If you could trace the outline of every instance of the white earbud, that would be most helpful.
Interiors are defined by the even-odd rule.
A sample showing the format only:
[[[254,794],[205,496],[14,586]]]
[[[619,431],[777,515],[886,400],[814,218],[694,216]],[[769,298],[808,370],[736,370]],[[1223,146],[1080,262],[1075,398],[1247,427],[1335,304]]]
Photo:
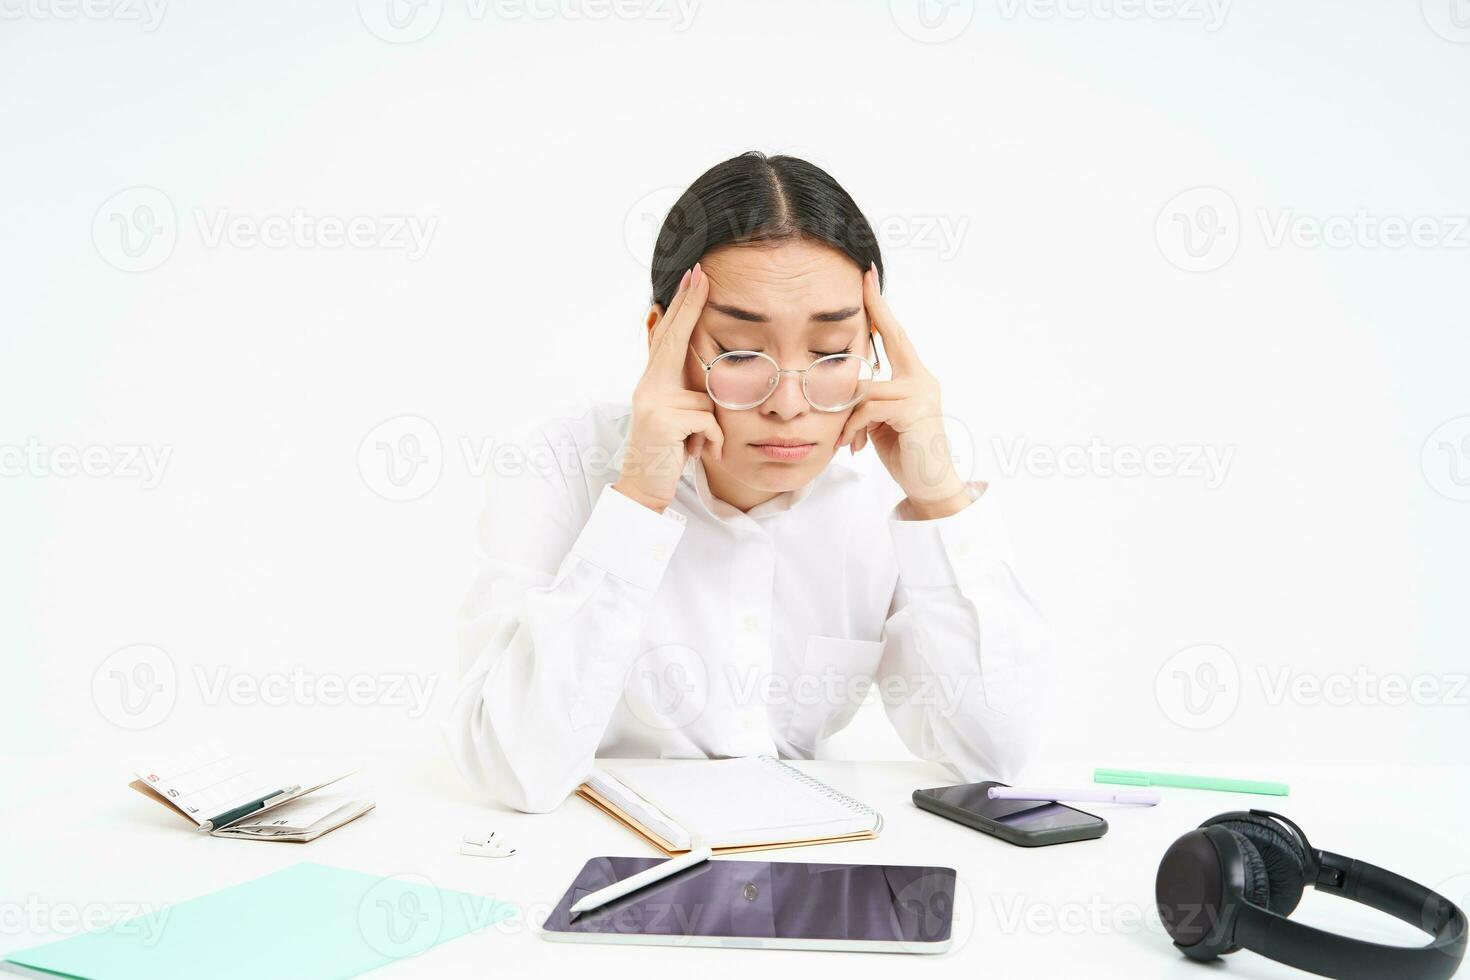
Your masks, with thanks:
[[[484,857],[507,857],[515,854],[517,849],[492,830],[488,835],[480,834],[464,834],[458,853],[465,855]]]

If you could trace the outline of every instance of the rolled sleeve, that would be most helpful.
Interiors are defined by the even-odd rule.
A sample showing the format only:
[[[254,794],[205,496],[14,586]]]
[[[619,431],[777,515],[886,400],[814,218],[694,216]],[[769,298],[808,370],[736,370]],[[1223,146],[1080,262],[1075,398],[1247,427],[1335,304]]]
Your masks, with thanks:
[[[571,549],[573,555],[634,586],[649,592],[656,591],[674,551],[686,528],[686,518],[671,506],[659,513],[627,497],[608,483],[602,490],[588,520]]]

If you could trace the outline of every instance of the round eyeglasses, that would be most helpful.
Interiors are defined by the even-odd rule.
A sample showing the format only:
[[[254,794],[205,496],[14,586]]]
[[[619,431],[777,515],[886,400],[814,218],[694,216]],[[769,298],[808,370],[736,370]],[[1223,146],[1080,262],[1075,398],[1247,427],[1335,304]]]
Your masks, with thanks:
[[[872,362],[857,354],[841,353],[820,357],[805,369],[781,369],[776,361],[766,353],[740,350],[724,352],[708,363],[694,351],[705,372],[707,393],[716,404],[730,410],[750,409],[762,404],[776,389],[783,374],[800,376],[803,394],[812,408],[824,412],[839,412],[851,407],[862,400],[880,364],[875,343]],[[870,331],[870,344],[874,343]]]

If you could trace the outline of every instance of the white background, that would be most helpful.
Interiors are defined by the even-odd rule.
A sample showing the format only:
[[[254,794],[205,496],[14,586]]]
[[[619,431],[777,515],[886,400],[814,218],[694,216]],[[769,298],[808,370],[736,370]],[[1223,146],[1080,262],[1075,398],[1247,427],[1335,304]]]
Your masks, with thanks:
[[[1470,245],[1465,96],[1470,78],[1470,13],[1461,1],[1238,3],[986,0],[916,8],[903,2],[701,2],[691,10],[632,1],[594,19],[583,4],[399,6],[270,2],[67,7],[55,0],[0,0],[0,216],[0,658],[0,734],[6,754],[116,757],[120,787],[130,759],[215,735],[233,744],[426,756],[443,751],[436,725],[454,681],[454,613],[471,580],[487,449],[583,397],[626,398],[641,368],[652,230],[675,195],[707,167],[749,148],[807,157],[844,184],[881,234],[890,303],[940,377],[966,474],[1009,482],[1009,518],[1025,580],[1054,623],[1065,664],[1050,762],[1059,766],[1222,765],[1265,779],[1287,762],[1462,762],[1470,710],[1463,560],[1470,541]],[[247,231],[297,213],[308,223],[367,217],[370,238],[404,218],[429,231],[420,255],[396,237],[364,246],[213,238],[219,221]],[[1063,474],[1045,460],[1095,446],[1101,459],[1160,446],[1156,473],[1124,477],[1099,461]],[[902,756],[875,706],[841,740],[848,756]],[[412,447],[428,461],[400,488],[379,446]],[[1336,245],[1279,239],[1278,228],[1337,227],[1364,214]],[[1422,243],[1385,247],[1376,228],[1418,219]],[[66,455],[91,448],[98,475],[71,475]],[[363,704],[322,704],[336,685],[358,685]],[[167,452],[160,480],[127,457]],[[1208,449],[1229,466],[1213,474],[1190,461]]]

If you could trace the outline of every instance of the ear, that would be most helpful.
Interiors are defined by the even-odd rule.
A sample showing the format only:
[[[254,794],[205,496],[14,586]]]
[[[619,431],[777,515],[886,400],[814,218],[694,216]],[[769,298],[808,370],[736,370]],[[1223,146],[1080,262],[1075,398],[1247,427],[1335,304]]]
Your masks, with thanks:
[[[664,313],[663,307],[659,303],[655,302],[650,307],[645,319],[645,325],[651,341],[651,333],[661,319]]]

